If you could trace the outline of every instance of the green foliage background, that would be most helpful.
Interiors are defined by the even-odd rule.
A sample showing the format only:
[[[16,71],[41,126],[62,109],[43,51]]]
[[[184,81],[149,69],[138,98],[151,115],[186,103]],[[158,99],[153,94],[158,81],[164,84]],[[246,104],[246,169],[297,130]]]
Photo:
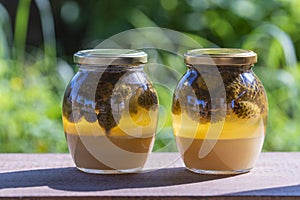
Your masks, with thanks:
[[[72,61],[72,52],[87,48],[92,48],[106,38],[126,30],[143,27],[162,27],[172,29],[186,34],[194,39],[204,47],[233,47],[251,49],[257,52],[259,56],[259,61],[254,70],[265,86],[269,101],[269,124],[264,147],[264,151],[300,151],[300,103],[299,99],[300,85],[300,65],[298,60],[300,52],[300,0],[270,0],[266,1],[256,0],[189,0],[185,1],[175,0],[155,0],[151,1],[139,0],[122,1],[118,0],[89,0],[85,1],[73,0],[52,1],[42,0],[22,0],[18,2],[15,22],[12,21],[7,9],[0,2],[0,152],[66,152],[67,148],[61,124],[61,101],[64,89],[75,71]],[[157,135],[154,151],[176,151],[172,134],[170,112],[171,93],[164,88],[157,85],[161,105],[165,105],[165,112],[161,112],[166,124],[161,124],[161,130]],[[31,3],[37,5],[42,26],[43,42],[41,46],[26,46],[27,29]],[[174,67],[183,74],[185,69],[183,62],[169,55],[159,55],[165,65]],[[59,37],[55,37],[55,31],[65,31]],[[63,22],[58,25],[57,21]]]

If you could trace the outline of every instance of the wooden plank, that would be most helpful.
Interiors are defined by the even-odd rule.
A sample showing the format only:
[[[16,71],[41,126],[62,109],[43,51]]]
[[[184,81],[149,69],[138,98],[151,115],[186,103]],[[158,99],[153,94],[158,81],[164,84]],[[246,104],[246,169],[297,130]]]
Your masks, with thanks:
[[[300,196],[300,152],[281,153],[277,152],[275,153],[262,153],[256,166],[250,173],[233,176],[198,175],[184,169],[183,164],[177,153],[153,153],[146,167],[145,173],[116,175],[94,175],[82,173],[75,168],[73,162],[68,154],[0,154],[0,198],[11,199],[59,199],[63,198],[78,199],[93,199],[97,197],[104,197],[110,199],[114,197],[128,199],[141,197],[149,199],[189,199],[201,197],[211,199],[251,199],[255,198],[264,199],[284,198],[289,199],[298,199]]]

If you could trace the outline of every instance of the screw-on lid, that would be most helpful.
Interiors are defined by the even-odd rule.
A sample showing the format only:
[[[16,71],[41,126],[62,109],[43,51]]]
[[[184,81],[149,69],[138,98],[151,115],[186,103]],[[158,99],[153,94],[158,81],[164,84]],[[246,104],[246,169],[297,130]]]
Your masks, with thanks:
[[[147,63],[147,54],[143,51],[139,50],[125,49],[92,49],[88,50],[82,50],[75,53],[73,59],[74,57],[74,62],[81,65],[131,65],[129,66],[143,64]]]
[[[222,66],[226,65],[237,66],[248,66],[253,64],[257,62],[257,54],[254,52],[250,50],[239,49],[231,48],[204,48],[202,49],[196,49],[188,51],[184,54],[184,59],[186,64],[195,65],[215,65]]]

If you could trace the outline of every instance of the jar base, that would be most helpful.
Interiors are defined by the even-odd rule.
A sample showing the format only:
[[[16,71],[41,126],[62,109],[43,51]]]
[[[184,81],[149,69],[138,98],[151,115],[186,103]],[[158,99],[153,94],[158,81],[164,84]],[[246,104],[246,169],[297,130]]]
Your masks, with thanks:
[[[187,169],[192,172],[195,173],[199,174],[216,175],[234,175],[246,173],[251,172],[249,171],[253,168],[238,170],[207,170],[191,168],[186,167],[186,169]]]
[[[136,173],[140,172],[142,169],[142,167],[135,168],[131,169],[126,169],[120,170],[122,169],[116,170],[106,170],[94,169],[90,169],[77,167],[77,169],[83,172],[91,174],[121,174]]]

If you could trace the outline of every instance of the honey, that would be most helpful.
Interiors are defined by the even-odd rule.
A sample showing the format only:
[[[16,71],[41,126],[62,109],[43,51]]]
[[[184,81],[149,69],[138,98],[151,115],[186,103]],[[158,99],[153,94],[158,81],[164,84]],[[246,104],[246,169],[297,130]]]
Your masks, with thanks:
[[[69,150],[78,169],[91,173],[121,173],[134,172],[143,168],[148,156],[152,149],[157,126],[158,108],[158,101],[156,92],[142,68],[146,54],[139,51],[126,51],[120,54],[121,50],[91,50],[75,53],[76,62],[80,64],[78,73],[74,76],[66,90],[63,103],[63,123]],[[115,51],[119,52],[118,54],[114,54]]]
[[[173,97],[172,111],[173,127],[178,149],[187,168],[197,173],[228,174],[246,172],[253,168],[261,150],[263,143],[267,124],[268,106],[266,95],[263,86],[258,78],[252,71],[252,67],[256,60],[256,55],[254,52],[237,49],[201,49],[188,52],[185,56],[188,69],[176,88]]]

